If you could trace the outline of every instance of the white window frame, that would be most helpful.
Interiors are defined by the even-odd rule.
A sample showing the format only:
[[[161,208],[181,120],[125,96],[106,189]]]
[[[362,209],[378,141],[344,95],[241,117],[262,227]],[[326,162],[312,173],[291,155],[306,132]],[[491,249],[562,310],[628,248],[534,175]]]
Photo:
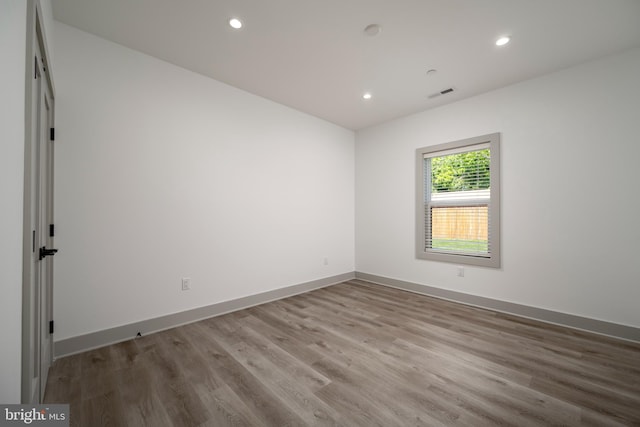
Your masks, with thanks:
[[[416,257],[421,259],[497,268],[501,267],[500,233],[500,133],[495,133],[416,149]],[[427,244],[430,221],[429,217],[430,206],[472,206],[475,205],[488,205],[489,219],[489,255],[480,255],[427,248]],[[440,200],[430,201],[431,193],[430,185],[426,192],[427,182],[430,178],[429,162],[425,162],[425,158],[434,157],[450,154],[478,150],[484,148],[490,148],[490,198],[478,191],[475,198],[466,198],[460,201],[450,200],[445,196]],[[425,179],[425,173],[429,178]]]

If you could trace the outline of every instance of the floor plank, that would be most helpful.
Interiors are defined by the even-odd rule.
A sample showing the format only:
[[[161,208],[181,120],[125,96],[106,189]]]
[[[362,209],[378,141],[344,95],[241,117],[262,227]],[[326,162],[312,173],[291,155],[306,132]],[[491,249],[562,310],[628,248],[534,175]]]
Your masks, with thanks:
[[[386,426],[552,426],[640,426],[640,344],[606,337],[410,293],[357,280],[351,281],[76,355],[56,360],[50,371],[44,402],[70,404],[72,426]]]

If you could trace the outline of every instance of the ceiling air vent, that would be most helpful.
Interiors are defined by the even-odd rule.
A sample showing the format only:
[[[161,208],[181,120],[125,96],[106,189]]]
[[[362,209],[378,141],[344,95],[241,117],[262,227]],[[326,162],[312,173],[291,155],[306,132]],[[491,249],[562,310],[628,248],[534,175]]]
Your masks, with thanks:
[[[454,91],[454,89],[452,88],[448,88],[438,92],[434,93],[428,96],[429,99],[432,99],[438,97],[442,95],[448,94]]]

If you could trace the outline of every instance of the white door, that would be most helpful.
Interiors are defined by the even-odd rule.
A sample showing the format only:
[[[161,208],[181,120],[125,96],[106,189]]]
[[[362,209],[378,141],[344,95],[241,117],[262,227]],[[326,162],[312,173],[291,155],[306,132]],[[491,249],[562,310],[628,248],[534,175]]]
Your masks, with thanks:
[[[52,302],[53,286],[53,256],[56,251],[53,247],[53,174],[54,156],[53,129],[54,107],[50,83],[42,53],[40,38],[36,43],[34,59],[34,71],[31,89],[30,140],[28,155],[28,173],[29,188],[28,206],[30,230],[28,274],[24,295],[23,314],[23,349],[23,403],[41,403],[44,395],[48,372],[53,359],[53,339],[51,331],[53,318]]]
[[[37,266],[38,290],[36,291],[38,299],[38,312],[39,320],[38,324],[39,340],[39,401],[43,400],[48,371],[53,359],[52,325],[53,256],[57,250],[53,249],[53,162],[52,120],[53,116],[51,100],[48,89],[48,85],[44,83],[40,98],[40,132],[37,152],[38,162],[39,186],[37,198],[39,222],[37,227],[38,247]]]

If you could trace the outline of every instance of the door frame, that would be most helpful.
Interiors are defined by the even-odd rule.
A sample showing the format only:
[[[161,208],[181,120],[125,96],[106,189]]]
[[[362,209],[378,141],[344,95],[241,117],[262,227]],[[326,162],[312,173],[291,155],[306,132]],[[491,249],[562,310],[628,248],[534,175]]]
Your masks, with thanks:
[[[38,140],[38,106],[33,104],[40,101],[40,94],[36,77],[36,57],[41,69],[40,82],[48,88],[51,113],[49,126],[54,127],[55,119],[55,95],[50,58],[43,21],[43,15],[39,0],[27,0],[27,32],[25,76],[25,132],[23,222],[22,327],[21,376],[21,402],[29,404],[40,403],[44,392],[40,384],[33,381],[36,370],[40,371],[41,362],[40,352],[42,337],[40,315],[40,289],[36,289],[34,284],[37,276],[32,257],[39,255],[35,242],[41,239],[34,238],[35,223],[32,217],[38,201],[34,201],[35,175],[34,167],[41,168],[37,161],[38,148],[35,144]],[[52,313],[52,291],[53,287],[52,260],[45,258],[45,262],[52,268],[41,269],[48,272],[44,282],[49,284],[43,295],[48,313]],[[45,207],[44,211],[49,220],[53,221],[53,199]],[[47,180],[53,190],[53,160],[48,167],[50,175]],[[53,358],[53,337],[47,336],[51,341],[50,357]],[[49,150],[53,156],[53,146],[41,153],[46,156]],[[46,144],[49,144],[49,132],[45,132]],[[50,245],[49,237],[41,245]],[[34,336],[37,336],[37,342],[34,346]]]

